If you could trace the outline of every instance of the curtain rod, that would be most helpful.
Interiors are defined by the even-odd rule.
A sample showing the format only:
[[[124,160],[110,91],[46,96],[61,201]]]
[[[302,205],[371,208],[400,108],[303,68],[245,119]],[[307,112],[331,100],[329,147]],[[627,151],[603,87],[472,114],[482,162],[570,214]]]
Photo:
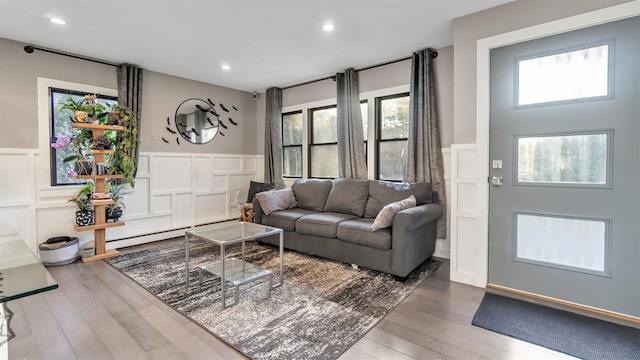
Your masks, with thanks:
[[[98,60],[81,56],[63,52],[42,48],[37,47],[29,45],[24,46],[24,51],[30,54],[37,50],[55,54],[69,57],[82,60],[101,64],[116,67],[120,66],[118,64],[112,63],[100,60]]]
[[[375,68],[384,66],[403,61],[408,60],[412,58],[412,56],[408,56],[410,57],[406,57],[374,65],[354,70],[357,72],[368,70]],[[326,80],[331,79],[335,81],[336,77],[337,76],[333,75],[317,79],[304,82],[283,87],[280,89],[284,90],[309,84]],[[433,59],[437,58],[438,54],[437,50],[428,49],[430,55]]]

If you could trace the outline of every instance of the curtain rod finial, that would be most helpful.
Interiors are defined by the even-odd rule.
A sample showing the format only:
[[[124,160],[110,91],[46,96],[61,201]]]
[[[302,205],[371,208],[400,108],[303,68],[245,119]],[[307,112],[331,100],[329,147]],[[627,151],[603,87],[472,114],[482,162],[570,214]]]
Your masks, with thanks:
[[[24,51],[27,53],[32,53],[34,52],[34,48],[32,46],[28,45],[27,44],[24,48]]]

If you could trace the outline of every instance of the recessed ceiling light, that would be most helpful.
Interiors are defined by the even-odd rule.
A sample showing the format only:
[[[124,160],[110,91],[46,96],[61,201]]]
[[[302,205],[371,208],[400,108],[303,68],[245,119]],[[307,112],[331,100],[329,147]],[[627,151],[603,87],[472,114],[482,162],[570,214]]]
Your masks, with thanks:
[[[66,23],[63,19],[52,17],[48,19],[53,23],[60,25],[65,25]]]
[[[334,25],[330,23],[326,23],[328,24],[323,25],[323,30],[327,32],[333,31],[334,29]]]
[[[230,66],[228,65],[223,65],[220,67],[224,70],[230,70]]]

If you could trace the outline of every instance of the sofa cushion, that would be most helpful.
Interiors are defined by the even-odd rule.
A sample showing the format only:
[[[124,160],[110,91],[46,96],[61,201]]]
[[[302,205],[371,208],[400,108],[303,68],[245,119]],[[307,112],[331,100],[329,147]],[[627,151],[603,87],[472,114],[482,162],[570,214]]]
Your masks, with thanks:
[[[360,217],[364,215],[365,208],[368,197],[369,187],[369,180],[357,179],[340,178],[334,180],[323,211],[335,212],[354,215]]]
[[[266,183],[250,181],[250,184],[248,192],[247,203],[252,203],[253,199],[257,193],[272,190],[276,187],[274,183]]]
[[[294,182],[291,188],[295,196],[298,203],[298,207],[304,209],[316,211],[323,211],[327,197],[332,185],[332,181],[327,179],[299,179]]]
[[[390,203],[402,200],[413,194],[416,199],[416,205],[421,205],[431,202],[431,198],[432,188],[430,183],[397,183],[381,181],[371,181],[369,185],[369,197],[366,206],[364,217],[372,218],[376,217],[383,207]]]
[[[374,232],[370,230],[374,219],[370,218],[361,218],[359,219],[347,220],[339,224],[337,232],[337,238],[343,241],[362,245],[383,250],[391,249],[391,229],[382,229]]]
[[[265,225],[271,226],[283,229],[285,231],[296,231],[296,221],[300,218],[307,215],[316,213],[310,210],[295,208],[290,209],[277,211],[272,212],[269,216],[262,216],[262,223]]]
[[[322,212],[303,216],[297,221],[295,226],[297,233],[330,238],[335,238],[336,236],[338,225],[343,221],[356,218],[355,216],[346,214],[327,212]]]
[[[276,190],[261,192],[256,194],[255,196],[258,200],[263,211],[267,216],[274,211],[288,209],[296,206],[296,202],[295,198],[291,189],[283,189],[281,190]]]
[[[382,209],[373,222],[371,230],[375,231],[381,229],[390,227],[393,223],[393,220],[395,216],[399,211],[410,208],[416,206],[416,198],[412,195],[407,198],[400,201],[394,202],[387,205]]]

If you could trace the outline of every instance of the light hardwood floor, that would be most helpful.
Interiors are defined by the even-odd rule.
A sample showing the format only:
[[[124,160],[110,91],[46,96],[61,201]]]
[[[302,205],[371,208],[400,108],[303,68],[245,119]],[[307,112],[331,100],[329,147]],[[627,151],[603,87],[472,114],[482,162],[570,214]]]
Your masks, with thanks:
[[[10,325],[18,336],[9,343],[9,359],[244,359],[244,356],[172,309],[132,281],[102,261],[84,264],[78,263],[48,269],[59,283],[59,289],[10,302],[9,307],[15,314]],[[572,357],[472,326],[471,321],[485,290],[449,281],[449,263],[445,261],[443,265],[420,285],[416,290],[339,359],[568,359]]]

